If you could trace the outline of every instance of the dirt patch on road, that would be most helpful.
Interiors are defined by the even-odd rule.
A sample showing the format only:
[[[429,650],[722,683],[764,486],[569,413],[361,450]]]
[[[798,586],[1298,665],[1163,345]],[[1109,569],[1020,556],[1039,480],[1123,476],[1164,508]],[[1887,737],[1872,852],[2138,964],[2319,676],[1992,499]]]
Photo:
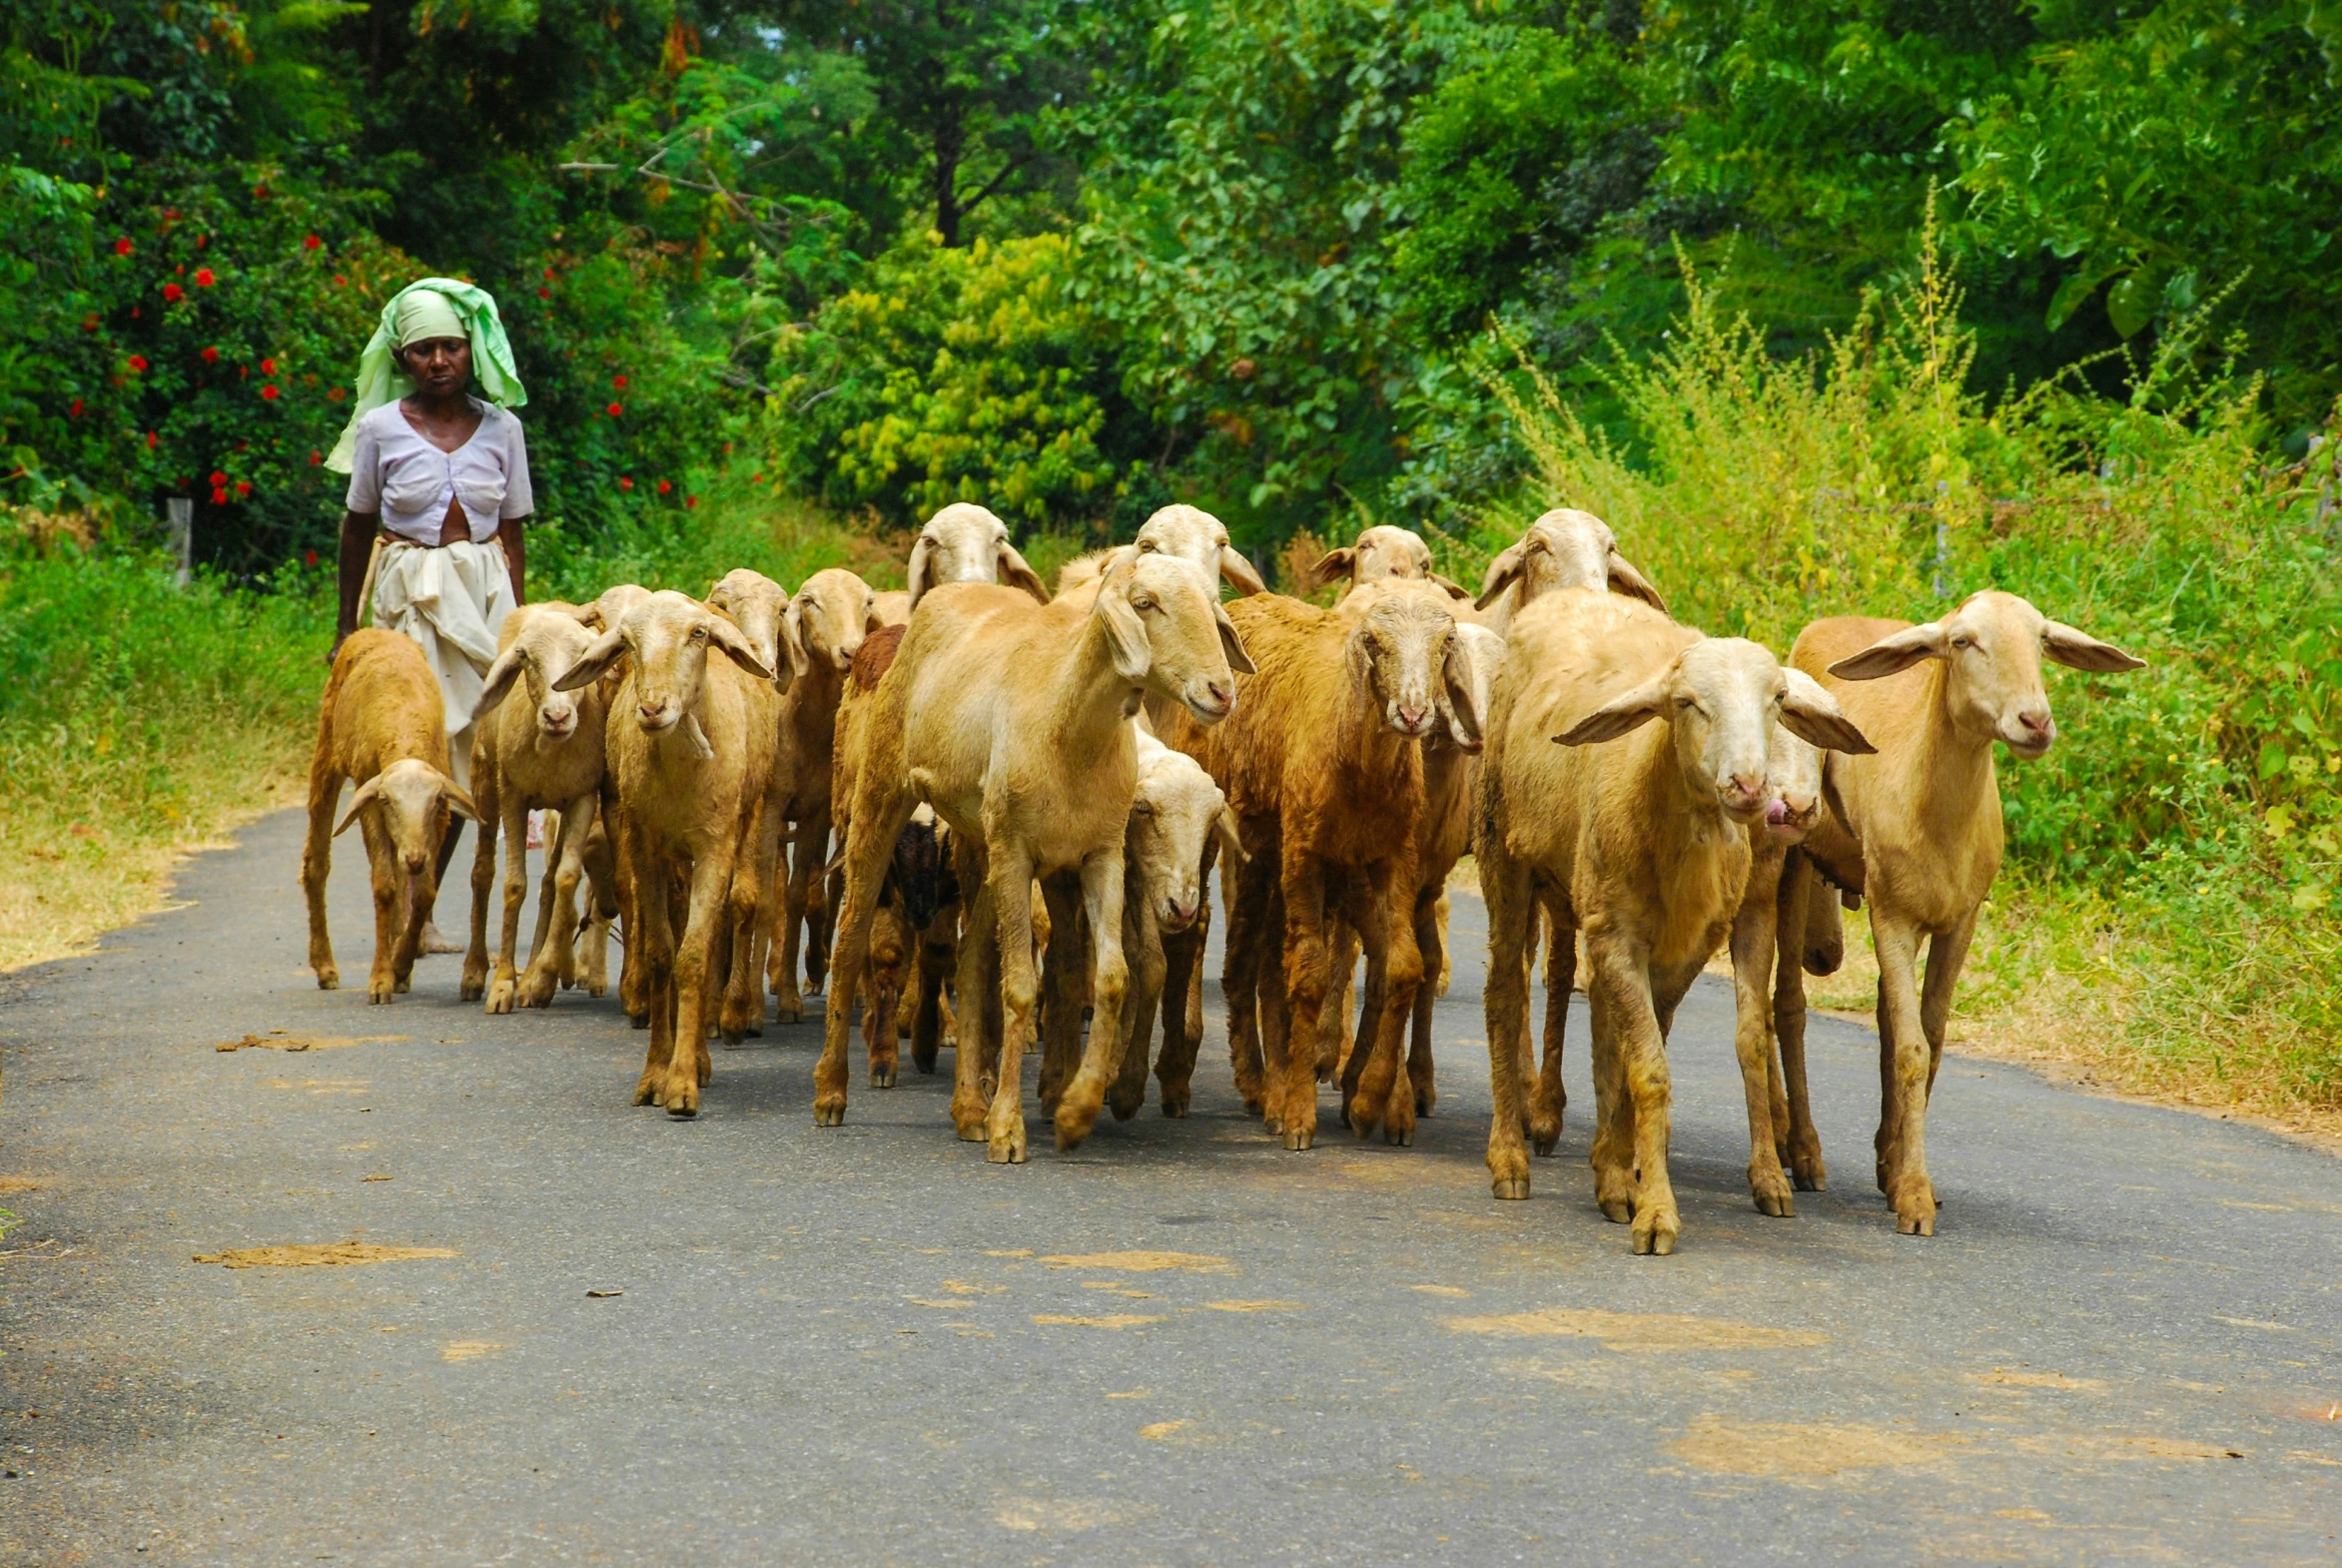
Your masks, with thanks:
[[[410,1037],[403,1035],[388,1035],[364,1037],[342,1037],[294,1035],[284,1031],[271,1031],[265,1034],[247,1034],[238,1040],[219,1042],[214,1048],[217,1053],[233,1053],[241,1050],[266,1049],[295,1053],[349,1048],[365,1044],[407,1042]]]
[[[41,1189],[42,1183],[34,1177],[19,1176],[0,1176],[0,1194],[7,1194],[33,1192]]]
[[[1747,1423],[1702,1416],[1668,1451],[1699,1468],[1731,1474],[1776,1477],[1830,1476],[1851,1469],[1929,1464],[1963,1444],[1963,1440],[1953,1436],[1896,1432],[1868,1426],[1809,1423]]]
[[[1121,1329],[1164,1321],[1161,1315],[1118,1313],[1093,1316],[1061,1314],[1036,1314],[1033,1319],[1036,1324],[1045,1325],[1080,1326],[1110,1329]]]
[[[1804,1347],[1824,1343],[1827,1336],[1817,1331],[1782,1329],[1685,1314],[1640,1314],[1588,1309],[1551,1308],[1528,1312],[1446,1318],[1444,1323],[1451,1331],[1514,1336],[1590,1337],[1613,1351],[1665,1353],[1695,1350],[1737,1350]]]
[[[1045,1255],[1039,1260],[1055,1268],[1080,1268],[1143,1272],[1181,1270],[1209,1273],[1233,1273],[1235,1268],[1225,1257],[1172,1251],[1127,1250],[1094,1253]]]
[[[460,1254],[452,1248],[391,1246],[350,1240],[336,1243],[316,1244],[287,1244],[228,1250],[213,1254],[196,1254],[191,1261],[206,1264],[216,1263],[229,1268],[336,1266],[370,1264],[390,1261],[454,1257]]]

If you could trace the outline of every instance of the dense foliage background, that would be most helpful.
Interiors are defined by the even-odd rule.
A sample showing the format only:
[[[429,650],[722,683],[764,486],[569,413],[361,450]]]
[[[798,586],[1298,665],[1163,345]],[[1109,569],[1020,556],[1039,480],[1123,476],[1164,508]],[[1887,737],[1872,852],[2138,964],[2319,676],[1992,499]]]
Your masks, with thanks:
[[[2342,1102],[2342,650],[2333,425],[2342,383],[2342,7],[2329,0],[16,0],[0,27],[0,499],[23,524],[0,548],[1,753],[54,809],[23,842],[89,827],[88,856],[186,804],[169,768],[184,732],[146,712],[166,689],[191,712],[248,713],[264,750],[315,674],[277,656],[288,625],[314,623],[339,489],[317,460],[346,417],[346,382],[383,298],[423,271],[468,277],[497,293],[529,386],[539,589],[582,594],[617,575],[696,588],[728,564],[889,566],[879,537],[958,497],[993,505],[1049,559],[1177,497],[1217,511],[1261,561],[1379,520],[1419,527],[1459,576],[1545,504],[1601,510],[1689,620],[1784,643],[1819,613],[1918,613],[1995,583],[2151,657],[2124,681],[2058,677],[2059,751],[2007,776],[2012,869],[1973,973],[2020,1011],[2078,976],[2157,1071],[2282,1105]],[[211,586],[195,608],[137,556],[167,495],[192,495]],[[249,649],[159,665],[95,646],[131,604],[148,654],[211,633]]]

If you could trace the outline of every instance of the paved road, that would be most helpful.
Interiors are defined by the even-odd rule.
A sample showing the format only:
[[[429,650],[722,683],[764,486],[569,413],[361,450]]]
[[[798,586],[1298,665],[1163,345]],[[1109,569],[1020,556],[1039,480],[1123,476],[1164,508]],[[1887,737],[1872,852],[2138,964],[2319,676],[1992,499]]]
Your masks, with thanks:
[[[947,1077],[857,1093],[843,1131],[810,1125],[810,1025],[725,1053],[697,1124],[626,1106],[642,1042],[607,1001],[498,1020],[455,1002],[456,959],[427,960],[395,1007],[316,991],[303,964],[293,815],[190,868],[182,908],[110,939],[102,953],[5,982],[0,1176],[27,1177],[0,1296],[0,1563],[447,1562],[1108,1564],[1878,1561],[2330,1563],[2342,1552],[2342,1164],[2250,1130],[2055,1091],[2017,1070],[1949,1066],[1930,1131],[1946,1217],[1934,1241],[1902,1239],[1863,1176],[1876,1085],[1868,1034],[1825,1022],[1814,1031],[1818,1112],[1840,1183],[1783,1222],[1751,1208],[1725,993],[1705,982],[1679,1022],[1677,1176],[1686,1230],[1675,1258],[1639,1258],[1591,1206],[1581,1055],[1568,1134],[1526,1204],[1488,1198],[1477,963],[1464,961],[1440,1013],[1444,1100],[1413,1150],[1328,1142],[1290,1157],[1243,1120],[1208,1049],[1193,1120],[1108,1126],[1081,1153],[998,1170],[950,1134]],[[346,1239],[443,1254],[358,1266],[230,1269],[192,1255]],[[345,855],[334,890],[345,973],[362,975],[368,949],[361,866]],[[294,1054],[214,1044],[268,1030],[377,1041]],[[1477,953],[1479,906],[1456,900],[1461,951]]]

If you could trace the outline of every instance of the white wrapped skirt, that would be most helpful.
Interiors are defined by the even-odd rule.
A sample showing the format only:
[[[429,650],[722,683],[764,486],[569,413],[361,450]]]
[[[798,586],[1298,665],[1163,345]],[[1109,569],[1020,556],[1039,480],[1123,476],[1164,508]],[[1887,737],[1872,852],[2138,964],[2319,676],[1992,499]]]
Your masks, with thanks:
[[[375,624],[405,634],[420,646],[440,685],[449,739],[451,770],[457,783],[469,791],[473,708],[483,691],[485,676],[497,653],[497,636],[504,618],[514,606],[508,564],[499,540],[460,542],[432,547],[385,540],[376,575],[373,603]]]

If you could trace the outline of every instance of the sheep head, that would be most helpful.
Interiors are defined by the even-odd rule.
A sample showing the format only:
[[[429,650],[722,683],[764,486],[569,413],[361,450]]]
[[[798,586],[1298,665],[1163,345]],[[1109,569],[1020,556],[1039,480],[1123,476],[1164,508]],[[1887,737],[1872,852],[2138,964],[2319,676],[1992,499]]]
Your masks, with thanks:
[[[712,587],[705,601],[708,607],[728,616],[767,667],[775,671],[785,689],[791,675],[802,668],[784,646],[784,618],[792,600],[783,586],[753,569],[737,568],[729,572]]]
[[[345,833],[365,809],[372,808],[379,826],[386,830],[394,853],[408,872],[420,874],[433,864],[446,826],[446,812],[477,822],[478,810],[468,793],[439,770],[416,758],[394,760],[356,791],[335,836]]]
[[[504,702],[518,683],[525,691],[536,723],[535,747],[546,751],[567,741],[577,731],[578,699],[570,692],[554,685],[584,654],[596,639],[578,619],[579,610],[563,604],[542,604],[514,612],[526,616],[509,647],[499,654],[487,673],[482,693],[471,712],[474,723]]]
[[[913,546],[908,565],[908,592],[913,609],[928,589],[946,582],[1000,583],[1024,588],[1043,604],[1050,601],[1048,587],[1011,543],[1006,523],[987,508],[969,502],[956,502],[943,508],[925,524]]]
[[[576,618],[590,630],[601,632],[617,625],[627,612],[648,597],[650,591],[635,584],[628,583],[613,585],[605,589],[596,599],[573,612]]]
[[[683,594],[666,589],[647,596],[599,638],[555,685],[570,691],[598,679],[621,655],[630,658],[632,672],[625,689],[632,694],[635,718],[647,734],[663,734],[681,725],[701,755],[708,755],[704,735],[689,715],[699,704],[704,688],[708,651],[712,645],[757,680],[775,681],[775,672],[761,660],[743,632],[726,616]]]
[[[1824,794],[1824,757],[1823,750],[1777,721],[1771,734],[1766,776],[1765,830],[1771,839],[1792,844],[1802,841],[1819,820]],[[1824,689],[1801,670],[1785,667],[1784,673],[1789,689],[1810,705],[1833,703]]]
[[[1194,923],[1203,906],[1201,863],[1207,841],[1217,836],[1231,868],[1244,858],[1223,794],[1201,766],[1182,754],[1160,747],[1142,757],[1125,844],[1130,864],[1138,868],[1142,896],[1159,929],[1170,934],[1184,931]]]
[[[1208,573],[1222,577],[1240,596],[1266,592],[1263,581],[1248,560],[1232,546],[1225,524],[1211,514],[1191,505],[1175,504],[1160,508],[1148,518],[1135,536],[1134,547],[1138,553],[1164,553],[1192,562]]]
[[[1350,624],[1343,649],[1353,689],[1376,705],[1387,727],[1410,739],[1428,735],[1443,718],[1476,749],[1480,738],[1482,710],[1470,684],[1470,654],[1455,642],[1456,624],[1443,591],[1430,584],[1400,579],[1388,579],[1353,592],[1340,607]]]
[[[1591,513],[1571,508],[1556,508],[1535,519],[1519,542],[1502,551],[1489,564],[1476,605],[1485,610],[1517,585],[1517,603],[1524,605],[1542,593],[1569,586],[1612,591],[1642,600],[1665,613],[1665,601],[1644,575],[1618,552],[1615,533],[1605,521]]]
[[[2081,670],[2104,673],[2141,668],[2145,661],[2047,617],[2020,596],[1989,590],[1973,594],[1946,618],[1905,628],[1830,666],[1829,674],[1848,681],[1889,677],[1929,658],[1946,661],[1942,699],[1954,730],[1987,741],[1997,739],[2022,761],[2040,757],[2055,740],[2055,727],[2041,677],[2042,657]]]
[[[1443,711],[1452,743],[1465,752],[1478,753],[1484,744],[1484,724],[1493,680],[1502,666],[1505,650],[1504,639],[1484,626],[1459,621],[1443,670]]]
[[[1819,748],[1862,754],[1875,749],[1820,687],[1792,686],[1776,656],[1759,644],[1741,638],[1701,638],[1688,645],[1658,674],[1601,705],[1554,739],[1564,745],[1596,744],[1620,737],[1657,718],[1668,722],[1670,743],[1688,793],[1696,799],[1710,794],[1726,817],[1743,824],[1753,821],[1766,809],[1773,730],[1776,723]]]
[[[817,667],[846,672],[869,632],[877,627],[875,593],[860,576],[843,568],[827,568],[808,577],[788,605],[786,619],[790,656],[801,672]]]
[[[1105,634],[1117,675],[1167,699],[1182,703],[1200,724],[1216,724],[1233,709],[1233,674],[1255,671],[1232,622],[1220,607],[1215,584],[1190,562],[1160,553],[1134,554],[1117,561],[1101,585],[1090,615]]]

